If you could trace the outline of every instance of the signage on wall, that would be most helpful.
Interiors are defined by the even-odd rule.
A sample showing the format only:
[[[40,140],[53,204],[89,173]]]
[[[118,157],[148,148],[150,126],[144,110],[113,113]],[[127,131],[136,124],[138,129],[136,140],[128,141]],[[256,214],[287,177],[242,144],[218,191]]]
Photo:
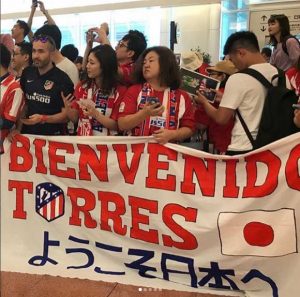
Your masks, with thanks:
[[[255,33],[258,39],[260,47],[261,48],[269,44],[268,21],[271,15],[278,14],[285,14],[289,19],[291,34],[297,36],[300,40],[300,8],[296,8],[292,9],[269,10],[255,11],[250,11],[250,20],[249,27],[250,31]]]

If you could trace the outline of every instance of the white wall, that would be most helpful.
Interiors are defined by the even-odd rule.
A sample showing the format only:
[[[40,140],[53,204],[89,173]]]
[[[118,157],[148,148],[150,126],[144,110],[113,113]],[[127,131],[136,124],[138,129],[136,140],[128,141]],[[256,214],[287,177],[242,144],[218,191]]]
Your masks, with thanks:
[[[196,48],[199,46],[201,50],[210,53],[212,57],[212,63],[218,62],[219,58],[220,26],[220,17],[221,9],[220,4],[212,4],[208,5],[204,5],[186,6],[163,9],[161,23],[161,44],[169,47],[169,33],[170,21],[175,21],[178,25],[180,35],[177,39],[178,43],[174,47],[174,52],[178,53],[190,50],[192,48]]]

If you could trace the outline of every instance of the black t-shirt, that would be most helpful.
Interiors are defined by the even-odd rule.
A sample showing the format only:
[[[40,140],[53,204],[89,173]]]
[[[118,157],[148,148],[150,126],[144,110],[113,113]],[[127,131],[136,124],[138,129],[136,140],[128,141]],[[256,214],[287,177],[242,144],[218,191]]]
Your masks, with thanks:
[[[27,67],[23,72],[20,81],[21,86],[25,95],[27,110],[26,118],[33,114],[50,115],[60,113],[64,105],[61,95],[61,90],[66,95],[74,92],[74,86],[71,80],[67,74],[55,66],[45,74],[40,75],[37,68],[32,66],[33,67]],[[46,124],[27,125],[23,124],[22,133],[41,135],[64,135],[66,131],[65,128],[65,124],[54,124],[44,123]]]

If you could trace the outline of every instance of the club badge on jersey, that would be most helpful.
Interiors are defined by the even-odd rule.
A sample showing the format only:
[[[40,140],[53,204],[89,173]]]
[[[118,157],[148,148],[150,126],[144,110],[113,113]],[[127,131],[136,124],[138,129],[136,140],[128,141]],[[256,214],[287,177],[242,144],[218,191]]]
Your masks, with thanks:
[[[54,84],[54,82],[49,80],[46,80],[45,84],[44,85],[45,90],[49,90],[52,89],[52,88]]]

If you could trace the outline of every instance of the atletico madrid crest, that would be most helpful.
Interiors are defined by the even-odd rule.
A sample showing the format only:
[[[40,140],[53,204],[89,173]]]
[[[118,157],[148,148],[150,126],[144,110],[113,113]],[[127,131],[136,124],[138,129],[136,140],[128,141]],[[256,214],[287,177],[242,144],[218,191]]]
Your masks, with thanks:
[[[44,84],[44,86],[45,90],[49,90],[52,89],[52,88],[54,84],[54,82],[49,80],[46,80]]]
[[[36,186],[36,212],[49,222],[54,220],[64,215],[65,202],[63,190],[59,187],[52,183],[41,183]]]

